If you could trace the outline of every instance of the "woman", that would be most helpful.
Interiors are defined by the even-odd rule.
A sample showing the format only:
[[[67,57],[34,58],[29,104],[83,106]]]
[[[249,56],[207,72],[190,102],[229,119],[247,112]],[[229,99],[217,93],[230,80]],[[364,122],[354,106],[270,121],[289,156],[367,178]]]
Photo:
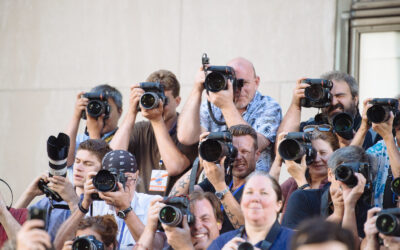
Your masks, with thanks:
[[[285,161],[287,168],[287,170],[292,177],[285,181],[281,186],[283,197],[283,215],[286,209],[288,199],[293,192],[298,189],[318,189],[323,187],[327,182],[327,176],[328,170],[327,161],[332,153],[339,148],[339,142],[330,125],[311,125],[304,127],[304,132],[311,132],[311,143],[313,148],[316,152],[316,156],[313,162],[307,166],[305,162],[305,155],[303,158],[301,164],[299,164],[294,161]],[[278,153],[273,165],[271,175],[278,180],[279,178],[280,169],[282,162],[281,156]],[[279,142],[283,139],[286,134],[279,134]]]
[[[212,243],[208,249],[238,249],[239,245],[244,244],[250,244],[256,247],[264,249],[269,245],[271,250],[276,249],[289,249],[289,244],[293,231],[285,227],[281,227],[277,220],[278,214],[282,207],[282,195],[280,187],[277,181],[265,172],[257,171],[249,175],[244,188],[241,203],[241,209],[243,213],[245,221],[244,227],[236,230],[225,233],[220,236]]]
[[[62,250],[68,250],[72,249],[73,244],[77,241],[78,237],[89,236],[94,236],[95,240],[98,241],[104,245],[104,249],[107,250],[117,249],[118,244],[116,239],[118,231],[118,227],[113,215],[106,215],[100,216],[88,217],[84,219],[79,223],[78,228],[75,235],[76,237],[74,241],[67,241],[65,242]]]

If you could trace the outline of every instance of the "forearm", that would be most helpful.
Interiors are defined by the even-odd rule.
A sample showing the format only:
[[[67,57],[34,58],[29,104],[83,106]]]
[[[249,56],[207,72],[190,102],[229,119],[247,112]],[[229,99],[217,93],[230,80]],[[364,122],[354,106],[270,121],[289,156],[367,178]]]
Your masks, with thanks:
[[[178,180],[174,185],[169,194],[169,196],[174,196],[185,195],[189,193],[189,189],[191,170],[190,170],[181,177]]]
[[[54,242],[55,249],[62,249],[64,242],[68,240],[72,240],[74,237],[80,221],[84,218],[85,214],[83,213],[78,209],[76,209],[71,215],[61,226],[58,231],[55,239]]]
[[[201,131],[200,118],[200,110],[202,91],[197,89],[193,89],[183,108],[178,120],[177,132],[178,140],[183,144],[187,145],[191,145],[198,142]]]
[[[168,130],[163,120],[157,121],[151,121],[160,154],[164,164],[169,176],[175,176],[180,174],[188,167],[190,163],[187,157],[179,150],[169,134]]]
[[[353,146],[358,146],[362,147],[363,143],[364,143],[365,137],[369,129],[368,126],[363,123],[362,124],[356,133],[353,139],[352,140],[350,145]]]
[[[355,241],[356,249],[358,249],[360,242],[358,234],[357,224],[355,212],[355,206],[347,205],[345,203],[344,213],[342,223],[342,227],[347,229],[351,231],[353,235]]]
[[[365,250],[374,250],[379,249],[379,245],[378,240],[375,234],[375,237],[371,236],[366,236],[361,242],[360,249]]]
[[[281,123],[278,129],[277,134],[278,135],[283,132],[294,132],[299,131],[300,127],[301,115],[301,107],[299,107],[293,104],[291,104],[291,105],[283,118]]]
[[[80,116],[79,118],[75,117],[74,116],[68,125],[66,132],[70,139],[70,143],[67,160],[67,166],[69,166],[73,165],[75,156],[76,138],[78,132],[80,120]]]
[[[277,155],[275,158],[274,162],[272,164],[270,169],[269,174],[270,175],[278,181],[279,181],[281,169],[282,163],[282,159],[281,157]]]
[[[0,223],[3,227],[6,233],[9,240],[16,240],[16,236],[21,226],[7,209],[8,208],[4,207],[0,209]]]
[[[131,234],[135,241],[139,241],[140,238],[144,231],[145,227],[144,225],[134,211],[133,211],[129,213],[128,212],[127,218],[126,216],[125,222]]]
[[[221,202],[223,206],[225,212],[231,223],[235,229],[239,228],[240,226],[244,225],[244,217],[239,204],[234,197],[231,192],[228,192],[223,198]]]
[[[135,121],[136,119],[136,115],[131,113],[128,113],[125,118],[121,125],[115,134],[113,138],[110,143],[110,147],[114,150],[128,150],[129,144],[130,136],[134,128]]]
[[[35,196],[26,191],[20,196],[20,197],[17,201],[14,206],[16,208],[27,208],[27,207],[35,197]]]
[[[243,118],[236,107],[235,106],[233,102],[228,104],[227,103],[227,107],[221,108],[221,111],[225,120],[226,124],[228,128],[232,127],[232,126],[240,124],[249,125]]]

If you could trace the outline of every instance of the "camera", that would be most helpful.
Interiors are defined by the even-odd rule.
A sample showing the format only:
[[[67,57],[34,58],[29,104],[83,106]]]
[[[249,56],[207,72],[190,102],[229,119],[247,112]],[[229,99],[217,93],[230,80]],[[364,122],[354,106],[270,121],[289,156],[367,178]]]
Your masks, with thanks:
[[[190,212],[190,203],[188,198],[184,196],[174,196],[172,197],[165,197],[163,201],[166,205],[160,210],[159,214],[159,218],[158,229],[162,231],[161,223],[169,226],[176,227],[182,227],[182,222],[184,215],[187,215],[187,221],[189,225],[193,224],[195,221],[194,215]]]
[[[391,98],[373,98],[369,103],[373,105],[367,110],[367,114],[368,120],[372,122],[373,123],[379,123],[386,122],[390,117],[390,111],[392,111],[395,117],[399,115],[398,106],[399,104],[397,99]]]
[[[385,209],[378,213],[378,216],[376,220],[376,226],[379,232],[385,235],[392,236],[400,236],[400,208],[391,208],[389,209]]]
[[[39,208],[35,207],[30,207],[29,210],[28,214],[28,218],[29,220],[36,219],[41,220],[45,223],[44,224],[46,228],[47,220],[47,213],[46,209]],[[43,229],[44,231],[44,228],[40,228]]]
[[[312,79],[308,78],[301,81],[302,83],[306,83],[310,85],[310,86],[305,88],[305,98],[300,99],[300,105],[304,107],[309,107],[322,108],[330,106],[330,105],[332,98],[330,91],[332,89],[333,85],[332,81],[323,79]]]
[[[157,82],[144,82],[140,83],[140,88],[142,88],[145,92],[140,98],[140,104],[144,109],[153,109],[158,107],[159,106],[159,102],[162,101],[164,106],[168,104],[168,99],[165,95],[164,90],[164,86],[161,84]],[[139,107],[138,111],[139,109],[140,111],[140,106]]]
[[[334,130],[338,135],[347,140],[349,140],[353,138],[354,137],[353,130],[354,121],[352,116],[345,112],[341,112],[343,113],[339,113],[334,116],[331,123]]]
[[[343,163],[338,166],[335,170],[335,178],[340,181],[347,185],[350,189],[354,187],[358,184],[358,180],[354,173],[361,173],[366,179],[368,183],[371,179],[370,174],[370,166],[368,163],[360,162],[351,162],[347,163]]]
[[[104,119],[110,118],[109,117],[111,111],[111,107],[108,102],[107,100],[109,96],[108,93],[96,92],[90,92],[83,94],[83,98],[84,97],[89,99],[89,101],[86,108],[89,115],[94,118],[97,118],[104,114],[105,114]],[[85,111],[82,111],[82,119],[87,119]]]
[[[59,133],[57,137],[53,136],[50,136],[47,141],[47,151],[49,159],[49,177],[56,176],[61,176],[66,177],[67,171],[67,162],[68,152],[70,144],[70,140],[69,136],[63,133]],[[45,193],[46,196],[51,198],[59,202],[63,200],[60,195],[56,192],[47,187],[47,183],[41,178],[38,183],[38,187],[41,191]]]
[[[82,236],[75,238],[72,245],[72,249],[75,250],[101,250],[105,249],[104,244],[96,239],[95,236],[91,235],[86,235],[88,236]]]
[[[225,164],[229,164],[233,163],[237,155],[237,149],[233,146],[232,141],[232,134],[228,131],[224,131],[222,132],[211,132],[204,141],[200,142],[199,147],[199,153],[201,157],[205,160],[209,162],[219,163],[222,157],[226,156]]]
[[[295,161],[298,163],[300,163],[303,156],[306,155],[306,164],[308,165],[312,163],[317,155],[316,151],[312,148],[311,141],[311,133],[305,132],[291,132],[286,135],[284,140],[280,144],[278,148],[279,153],[284,160],[288,160]]]
[[[118,191],[118,182],[120,182],[125,188],[125,184],[127,180],[127,178],[124,173],[125,172],[119,171],[118,172],[116,168],[111,168],[108,170],[100,170],[93,178],[93,184],[95,188],[99,191],[104,192],[113,192]],[[98,194],[99,193],[93,193],[90,197],[94,200],[101,200],[101,199]]]
[[[243,87],[243,79],[237,79],[236,76],[235,71],[232,67],[228,66],[206,66],[210,63],[206,53],[204,53],[202,59],[203,68],[206,76],[205,78],[204,87],[207,91],[213,92],[217,92],[228,89],[228,80],[231,80],[233,86],[234,94],[236,89],[239,89]]]
[[[393,179],[391,183],[391,190],[395,195],[400,196],[400,177],[396,177],[398,178]]]

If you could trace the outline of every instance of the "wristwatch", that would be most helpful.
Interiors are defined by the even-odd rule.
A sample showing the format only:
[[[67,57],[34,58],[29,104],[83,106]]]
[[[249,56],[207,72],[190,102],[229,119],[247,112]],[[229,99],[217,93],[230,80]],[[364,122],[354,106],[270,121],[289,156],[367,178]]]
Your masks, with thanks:
[[[117,216],[122,219],[125,219],[127,215],[131,210],[132,212],[132,208],[131,206],[127,208],[128,209],[118,211]]]
[[[215,194],[219,200],[222,200],[225,194],[229,192],[229,187],[228,187],[223,190],[219,192],[217,192],[219,191],[215,192]]]

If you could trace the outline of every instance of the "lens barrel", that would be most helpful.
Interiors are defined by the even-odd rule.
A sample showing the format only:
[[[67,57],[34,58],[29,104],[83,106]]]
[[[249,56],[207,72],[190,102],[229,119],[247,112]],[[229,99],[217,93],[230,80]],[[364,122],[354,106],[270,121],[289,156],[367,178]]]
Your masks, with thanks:
[[[160,222],[169,226],[177,227],[178,226],[182,223],[183,215],[180,209],[173,206],[167,205],[160,210],[159,214],[159,218]]]
[[[351,115],[347,113],[343,112],[338,114],[333,117],[332,121],[332,125],[334,129],[334,130],[337,134],[345,139],[349,140],[353,138],[354,137],[353,130],[354,121]]]
[[[146,92],[141,96],[140,101],[141,106],[145,109],[153,109],[158,107],[160,100],[160,98],[156,93],[152,92]]]
[[[392,236],[400,236],[399,218],[397,213],[397,215],[389,213],[382,213],[378,215],[376,222],[376,226],[379,232],[385,235]]]
[[[390,110],[388,106],[380,105],[374,105],[367,110],[367,114],[368,120],[374,123],[381,123],[387,121],[390,117]]]
[[[206,77],[204,84],[206,89],[212,92],[218,92],[222,90],[227,89],[227,77],[223,74],[219,72],[210,72]]]
[[[358,180],[354,173],[354,171],[352,168],[347,166],[340,165],[336,168],[335,172],[335,176],[336,180],[342,181],[344,183],[350,188],[352,188],[358,184]]]
[[[96,188],[98,190],[102,192],[106,192],[113,191],[117,189],[117,183],[118,181],[115,175],[109,171],[107,170],[100,170],[93,178],[93,184]]]
[[[224,143],[218,140],[210,139],[208,139],[204,141],[199,145],[199,153],[201,157],[205,160],[209,162],[212,162],[219,163],[220,159],[224,156],[229,155],[230,151],[228,146]]]

